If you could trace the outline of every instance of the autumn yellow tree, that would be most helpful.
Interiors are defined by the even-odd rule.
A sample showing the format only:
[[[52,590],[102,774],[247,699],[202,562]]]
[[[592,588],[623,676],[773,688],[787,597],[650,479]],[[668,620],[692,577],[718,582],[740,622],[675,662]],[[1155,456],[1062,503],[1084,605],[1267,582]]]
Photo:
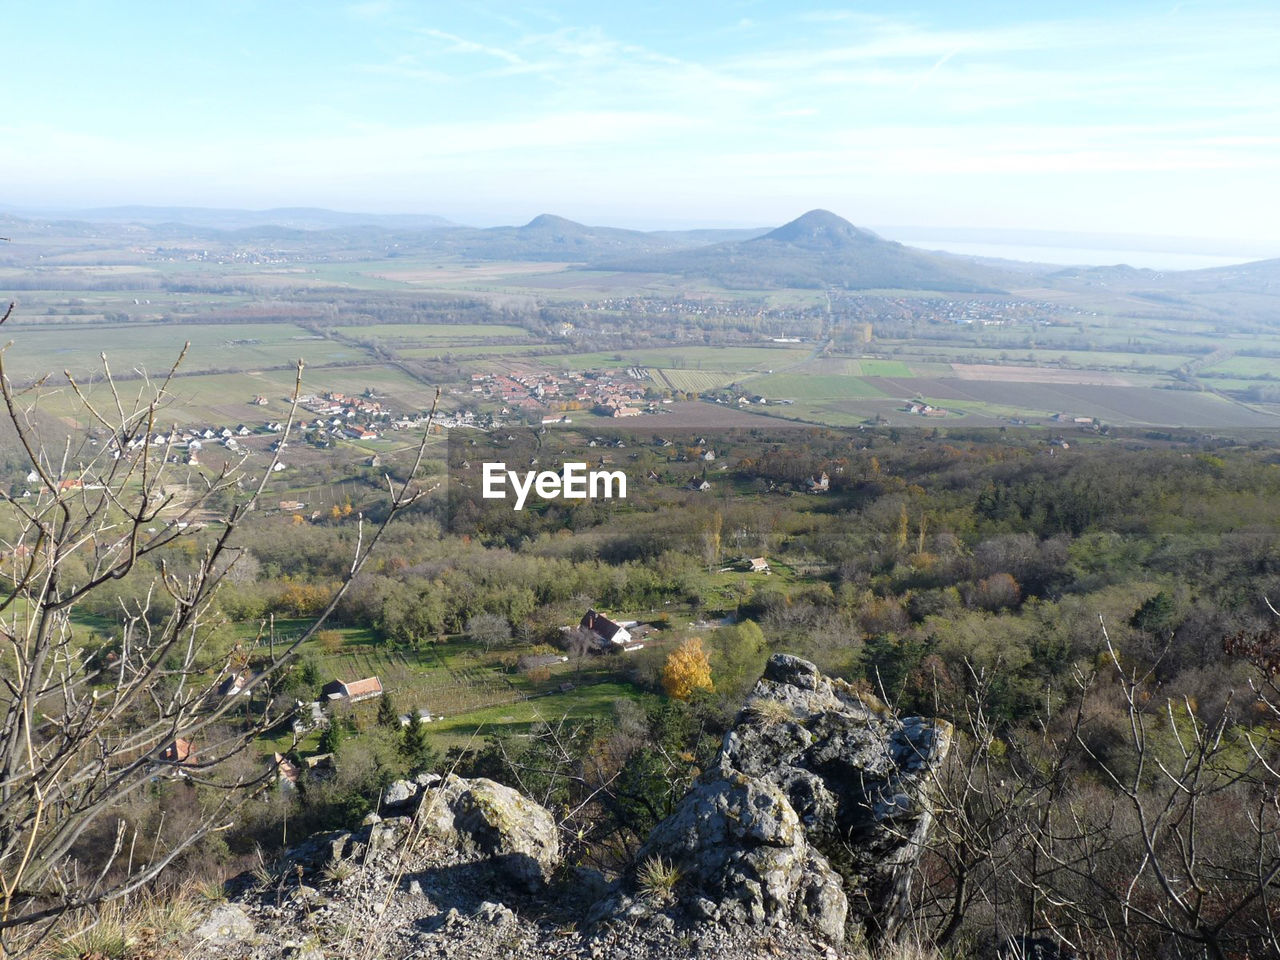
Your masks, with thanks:
[[[688,639],[669,655],[663,667],[662,682],[665,691],[671,698],[688,700],[696,690],[713,690],[709,657],[703,647],[701,637]]]

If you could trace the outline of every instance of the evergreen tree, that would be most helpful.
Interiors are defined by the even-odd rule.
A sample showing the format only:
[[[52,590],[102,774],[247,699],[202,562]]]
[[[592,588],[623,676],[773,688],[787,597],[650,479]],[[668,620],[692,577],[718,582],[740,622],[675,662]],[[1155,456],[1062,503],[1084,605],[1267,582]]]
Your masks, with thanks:
[[[380,700],[376,717],[376,724],[382,727],[393,729],[399,726],[399,718],[392,698],[389,693],[384,692]]]
[[[400,745],[400,751],[410,768],[410,773],[416,773],[429,769],[435,765],[437,758],[426,738],[425,724],[419,719],[416,711],[410,711],[410,723],[404,729]]]
[[[319,743],[319,749],[321,753],[335,753],[344,738],[344,725],[339,718],[333,718],[322,734]]]

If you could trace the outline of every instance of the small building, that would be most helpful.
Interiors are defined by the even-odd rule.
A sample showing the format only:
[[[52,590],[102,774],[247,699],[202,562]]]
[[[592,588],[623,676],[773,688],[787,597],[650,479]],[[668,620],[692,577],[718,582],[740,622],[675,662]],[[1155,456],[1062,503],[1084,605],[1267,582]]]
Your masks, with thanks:
[[[345,699],[356,702],[381,696],[384,691],[380,680],[377,675],[348,683],[340,680],[333,681],[323,687],[321,691],[323,697],[330,701]]]
[[[176,738],[167,745],[160,755],[161,762],[177,766],[195,766],[198,762],[198,756],[190,739]]]
[[[808,489],[810,493],[824,493],[829,491],[829,476],[824,470],[819,476],[810,478],[807,482]]]
[[[399,722],[401,727],[408,727],[413,719],[416,718],[417,723],[430,723],[433,719],[432,715],[426,708],[419,708],[414,715],[406,714],[399,716]]]
[[[581,627],[591,632],[604,647],[608,648],[613,647],[622,648],[631,642],[632,637],[628,627],[635,623],[625,624],[611,619],[593,609],[589,609],[580,622]]]
[[[297,786],[297,782],[301,771],[299,767],[279,752],[273,754],[273,768],[278,783],[284,788],[293,788]]]
[[[762,557],[748,559],[748,567],[750,572],[755,573],[770,573],[770,567],[766,559]]]
[[[328,753],[317,754],[302,758],[304,764],[308,770],[327,769],[332,767],[333,753]]]
[[[232,674],[225,678],[217,688],[218,695],[225,698],[238,695],[244,691],[250,679],[250,675],[246,671]]]

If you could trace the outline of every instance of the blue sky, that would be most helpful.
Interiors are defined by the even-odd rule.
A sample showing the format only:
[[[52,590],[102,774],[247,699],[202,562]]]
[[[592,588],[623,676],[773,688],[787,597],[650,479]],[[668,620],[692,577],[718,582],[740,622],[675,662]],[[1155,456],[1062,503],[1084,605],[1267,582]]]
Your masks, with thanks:
[[[1269,2],[1059,3],[501,3],[321,2],[47,2],[6,5],[4,109],[0,112],[0,203],[66,207],[131,203],[256,207],[290,205],[439,214],[476,224],[521,222],[542,211],[620,226],[771,224],[822,206],[861,224],[1002,227],[1228,238],[1280,250],[1280,4]]]

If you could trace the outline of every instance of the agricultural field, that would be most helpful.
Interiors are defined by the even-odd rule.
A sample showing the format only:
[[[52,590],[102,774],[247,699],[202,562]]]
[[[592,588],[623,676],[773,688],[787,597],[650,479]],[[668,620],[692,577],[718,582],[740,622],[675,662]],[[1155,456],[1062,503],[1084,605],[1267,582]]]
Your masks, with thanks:
[[[719,388],[735,381],[735,374],[721,372],[666,369],[655,369],[650,371],[650,378],[660,388],[665,387],[684,392],[691,392],[695,393]]]
[[[1238,354],[1206,366],[1200,372],[1226,375],[1244,379],[1256,379],[1261,378],[1280,379],[1280,356],[1262,357],[1244,356]]]
[[[761,394],[770,399],[816,400],[850,398],[867,398],[885,396],[884,392],[863,379],[850,376],[818,375],[795,373],[785,373],[752,378],[743,385],[748,392]],[[903,366],[904,374],[910,376]]]
[[[495,338],[514,339],[529,339],[531,335],[525,328],[508,324],[390,323],[381,323],[359,326],[335,326],[330,329],[345,339],[379,341],[394,346],[482,343]]]
[[[1142,424],[1214,428],[1239,427],[1280,428],[1279,418],[1211,394],[1192,391],[1113,386],[917,379],[909,381],[878,380],[872,382],[891,395],[902,396],[914,390],[918,396],[940,406],[990,414],[1039,417],[1062,413],[1072,416],[1090,416],[1110,423],[1136,425]]]
[[[896,352],[906,355],[941,359],[953,363],[980,364],[1022,364],[1101,369],[1114,369],[1156,372],[1172,372],[1192,360],[1194,356],[1190,354],[1129,353],[1088,350],[1047,350],[1012,347],[976,347],[964,345],[910,343],[897,346]],[[877,374],[889,376],[899,376],[902,374]]]
[[[65,327],[45,324],[35,328],[19,324],[6,328],[15,345],[5,355],[6,373],[15,380],[30,379],[67,370],[79,379],[102,371],[99,354],[106,353],[114,373],[129,375],[144,372],[154,378],[166,374],[182,351],[185,342],[191,343],[181,368],[185,372],[234,369],[249,370],[293,364],[301,356],[314,365],[357,362],[368,357],[362,351],[318,336],[292,323],[199,324],[150,324],[136,323]]]
[[[899,360],[890,360],[870,358],[865,358],[860,361],[862,375],[869,377],[912,377],[912,372],[905,363]]]

